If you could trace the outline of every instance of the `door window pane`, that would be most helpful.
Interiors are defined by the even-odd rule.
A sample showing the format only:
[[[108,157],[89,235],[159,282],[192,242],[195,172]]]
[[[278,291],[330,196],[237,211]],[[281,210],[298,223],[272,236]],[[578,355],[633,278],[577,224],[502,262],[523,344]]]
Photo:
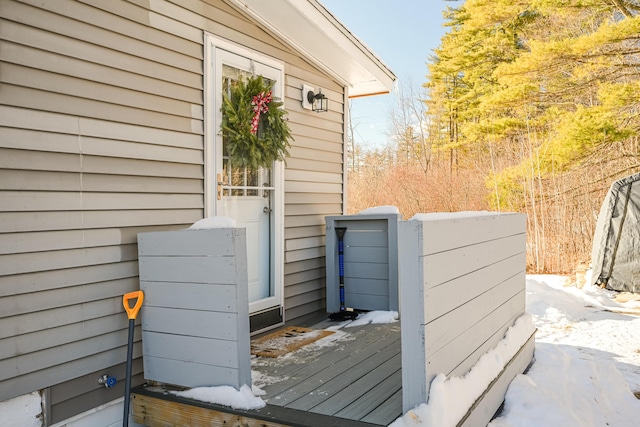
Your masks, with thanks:
[[[223,136],[223,173],[224,177],[223,196],[250,197],[269,197],[269,191],[263,191],[261,195],[261,187],[270,187],[270,168],[265,168],[237,167],[231,166],[227,152],[227,142]],[[223,64],[223,78],[222,87],[227,96],[231,96],[231,90],[238,83],[239,79],[246,79],[252,75],[247,71],[238,69],[228,65]],[[271,80],[265,78],[265,83],[270,84]]]

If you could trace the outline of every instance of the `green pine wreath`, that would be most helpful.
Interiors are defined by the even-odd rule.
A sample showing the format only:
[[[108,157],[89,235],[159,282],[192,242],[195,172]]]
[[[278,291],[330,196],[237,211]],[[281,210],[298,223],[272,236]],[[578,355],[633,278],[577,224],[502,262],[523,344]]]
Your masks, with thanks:
[[[231,88],[230,95],[223,94],[221,130],[225,141],[226,152],[233,166],[248,167],[271,167],[273,162],[282,160],[289,155],[288,148],[290,148],[289,139],[293,140],[286,118],[287,112],[282,108],[283,104],[279,99],[272,97],[272,84],[266,85],[262,76],[248,77],[246,81],[240,80]]]

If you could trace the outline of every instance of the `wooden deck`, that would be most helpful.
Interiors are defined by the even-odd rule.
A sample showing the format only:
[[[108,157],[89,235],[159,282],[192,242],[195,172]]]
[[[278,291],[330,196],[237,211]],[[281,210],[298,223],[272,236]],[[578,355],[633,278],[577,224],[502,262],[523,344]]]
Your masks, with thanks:
[[[244,411],[167,395],[161,387],[143,387],[133,390],[134,416],[136,422],[153,427],[158,426],[189,425],[194,427],[205,425],[279,426],[283,425],[316,427],[341,426],[386,426],[402,415],[402,391],[400,327],[398,323],[387,325],[369,325],[338,330],[334,335],[278,358],[254,357],[252,361],[254,383],[267,393],[262,397],[268,406],[259,410]],[[333,325],[327,321],[313,327],[321,329]]]
[[[263,398],[268,404],[303,411],[386,426],[402,414],[401,393],[401,381],[400,328],[398,323],[389,325],[367,325],[362,327],[342,329],[335,334],[341,334],[329,345],[311,345],[287,356],[276,359],[259,358],[253,360],[252,369],[268,379],[279,379],[262,387],[266,394]]]

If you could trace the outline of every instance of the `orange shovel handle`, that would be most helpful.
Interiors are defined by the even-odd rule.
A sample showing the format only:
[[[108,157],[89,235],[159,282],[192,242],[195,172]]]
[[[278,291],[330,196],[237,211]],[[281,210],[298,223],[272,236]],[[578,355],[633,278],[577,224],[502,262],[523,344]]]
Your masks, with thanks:
[[[134,291],[128,293],[123,296],[123,305],[128,316],[128,319],[133,320],[131,319],[136,319],[139,310],[142,305],[144,298],[144,293],[141,291]],[[138,298],[133,307],[130,306],[130,299]]]

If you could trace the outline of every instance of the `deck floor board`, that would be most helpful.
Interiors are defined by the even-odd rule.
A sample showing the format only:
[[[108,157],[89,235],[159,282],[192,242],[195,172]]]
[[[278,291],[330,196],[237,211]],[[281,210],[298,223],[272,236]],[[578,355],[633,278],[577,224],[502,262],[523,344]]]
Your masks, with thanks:
[[[370,390],[375,390],[384,385],[386,381],[397,369],[399,354],[388,360],[368,374],[360,378],[356,381],[333,394],[327,399],[323,400],[320,404],[313,408],[314,412],[329,415],[334,415],[339,412],[346,413],[353,412],[355,413],[360,411],[350,409],[359,407],[354,403],[361,400],[369,393],[369,384],[375,384],[375,388]],[[358,419],[367,414],[365,413],[355,418]]]
[[[380,424],[386,426],[390,424],[399,417],[393,410],[394,408],[398,408],[402,409],[402,389],[400,384],[400,388],[394,392],[392,396],[364,417],[360,419],[360,421],[369,423]],[[400,372],[400,383],[402,380]]]
[[[362,419],[374,410],[384,404],[396,391],[401,390],[402,385],[401,370],[394,370],[389,376],[379,383],[375,388],[368,391],[364,394],[360,396],[340,411],[331,414],[341,418],[358,419]]]
[[[376,352],[372,354],[365,350],[355,352],[347,351],[342,351],[342,358],[336,358],[329,354],[325,354],[326,357],[319,360],[314,363],[305,363],[305,368],[299,371],[293,376],[288,378],[281,383],[265,389],[270,394],[276,395],[281,405],[285,406],[304,395],[314,392],[325,393],[329,391],[320,389],[327,387],[330,382],[335,379],[340,379],[342,384],[337,387],[342,387],[357,379],[362,375],[363,369],[371,369],[382,363],[378,359],[392,356],[398,353],[398,341],[390,337],[386,337],[378,342],[375,349],[368,349]]]
[[[397,323],[388,325],[367,325],[339,330],[342,336],[325,345],[310,345],[288,355],[273,359],[254,358],[252,369],[270,380],[261,388],[267,393],[263,398],[268,404],[318,414],[329,415],[348,420],[360,420],[379,425],[387,425],[402,414],[401,380],[400,327]],[[327,324],[319,324],[316,329],[324,328]]]
[[[390,328],[372,331],[362,328],[350,328],[345,331],[349,336],[338,341],[335,346],[319,347],[311,345],[296,352],[283,357],[271,359],[267,358],[260,358],[259,366],[268,365],[266,369],[270,375],[286,378],[308,378],[313,373],[330,366],[345,358],[351,358],[354,354],[359,353],[365,357],[390,341],[399,340],[399,331]]]
[[[389,346],[340,375],[326,378],[321,386],[286,406],[303,410],[309,410],[313,408],[315,412],[330,415],[343,408],[347,403],[356,399],[386,378],[390,369],[396,369],[400,362],[395,357],[399,355],[397,346]],[[331,412],[332,408],[337,410]]]

